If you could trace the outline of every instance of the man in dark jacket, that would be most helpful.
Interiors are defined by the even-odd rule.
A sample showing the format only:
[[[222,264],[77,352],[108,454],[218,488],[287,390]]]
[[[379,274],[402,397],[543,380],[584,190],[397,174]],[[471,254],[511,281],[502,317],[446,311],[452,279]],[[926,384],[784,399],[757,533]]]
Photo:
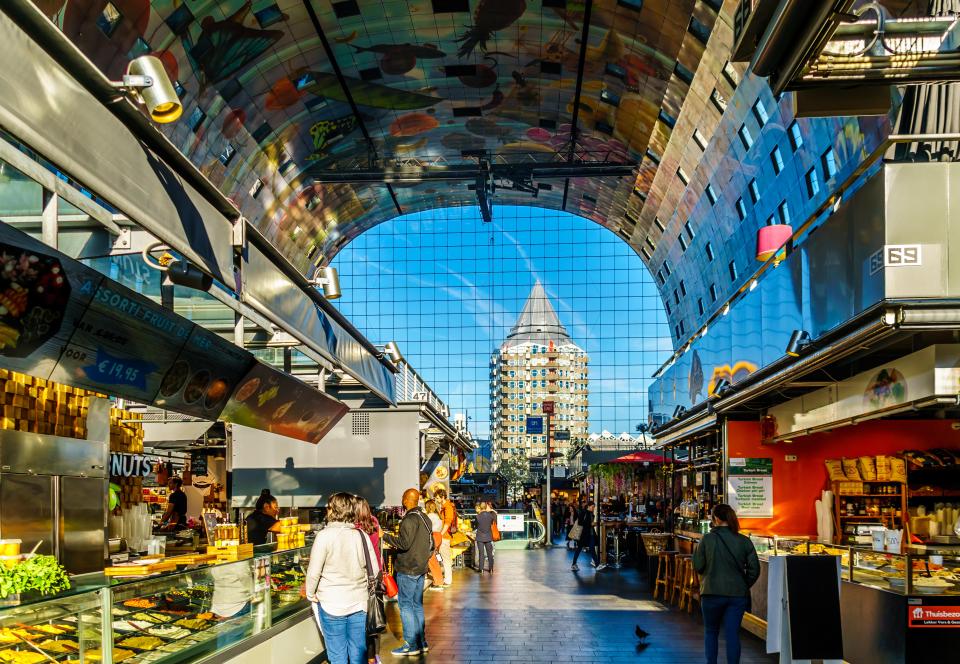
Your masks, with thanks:
[[[429,520],[418,505],[420,497],[419,490],[411,488],[404,492],[402,500],[406,513],[400,524],[399,535],[384,533],[383,540],[398,552],[395,562],[396,578],[399,590],[398,599],[405,643],[391,652],[396,656],[412,656],[429,651],[425,636],[425,624],[423,604],[424,578],[428,568],[428,560],[433,551],[432,531]]]

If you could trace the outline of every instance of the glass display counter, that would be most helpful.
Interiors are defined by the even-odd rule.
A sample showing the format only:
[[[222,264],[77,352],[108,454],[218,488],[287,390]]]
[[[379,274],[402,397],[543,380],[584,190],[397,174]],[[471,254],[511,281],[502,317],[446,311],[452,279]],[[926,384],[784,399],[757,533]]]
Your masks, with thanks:
[[[259,553],[248,559],[187,568],[174,573],[127,579],[108,579],[100,574],[73,578],[74,588],[62,594],[9,606],[0,605],[0,663],[34,664],[53,661],[67,663],[153,662],[168,663],[203,660],[233,648],[274,627],[277,623],[300,614],[309,615],[309,605],[300,593],[309,552],[308,548]]]

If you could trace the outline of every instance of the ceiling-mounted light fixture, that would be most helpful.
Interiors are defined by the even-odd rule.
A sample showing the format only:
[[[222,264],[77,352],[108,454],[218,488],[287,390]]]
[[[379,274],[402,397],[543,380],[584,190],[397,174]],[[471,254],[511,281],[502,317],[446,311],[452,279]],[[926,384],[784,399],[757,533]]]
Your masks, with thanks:
[[[758,284],[758,280],[757,279],[753,279],[750,283],[749,290],[752,291],[756,288]]]
[[[389,341],[384,348],[384,354],[395,364],[400,364],[401,362],[405,362],[405,358],[400,351],[395,341]]]
[[[722,315],[725,316],[729,313],[730,309],[730,306],[728,302],[727,304],[725,304],[722,310]]]
[[[172,284],[202,291],[209,291],[213,283],[213,278],[192,264],[185,260],[178,259],[171,254],[165,244],[161,242],[155,242],[146,246],[142,251],[142,259],[149,267],[165,273]],[[156,263],[150,256],[152,251],[164,250],[164,254]]]
[[[809,346],[812,342],[811,338],[808,332],[804,330],[794,330],[791,336],[785,351],[788,356],[793,357],[799,357],[803,350]]]
[[[310,281],[311,286],[322,287],[323,293],[326,299],[331,300],[340,298],[342,294],[337,269],[330,266],[318,267],[314,273],[313,277]]]
[[[145,106],[152,120],[158,123],[170,123],[176,121],[183,113],[183,105],[159,58],[151,55],[145,55],[132,60],[128,65],[127,70],[121,81],[112,82],[113,86]]]

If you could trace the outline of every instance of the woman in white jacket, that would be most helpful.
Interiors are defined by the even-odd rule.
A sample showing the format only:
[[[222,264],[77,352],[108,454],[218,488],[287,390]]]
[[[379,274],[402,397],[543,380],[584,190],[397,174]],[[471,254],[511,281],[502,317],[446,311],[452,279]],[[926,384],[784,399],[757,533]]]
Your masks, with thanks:
[[[366,611],[368,599],[366,558],[363,547],[367,547],[373,575],[377,575],[379,568],[377,557],[367,534],[355,527],[356,519],[352,495],[345,493],[336,493],[328,501],[326,526],[318,533],[312,547],[305,585],[307,598],[311,602],[316,619],[324,639],[327,658],[330,664],[366,664]]]

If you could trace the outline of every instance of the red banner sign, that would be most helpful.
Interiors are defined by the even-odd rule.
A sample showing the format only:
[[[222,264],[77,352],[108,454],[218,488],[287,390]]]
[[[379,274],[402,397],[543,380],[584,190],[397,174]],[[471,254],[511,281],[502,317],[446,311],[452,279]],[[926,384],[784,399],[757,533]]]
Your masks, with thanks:
[[[960,628],[960,606],[908,606],[908,625],[912,628]]]

